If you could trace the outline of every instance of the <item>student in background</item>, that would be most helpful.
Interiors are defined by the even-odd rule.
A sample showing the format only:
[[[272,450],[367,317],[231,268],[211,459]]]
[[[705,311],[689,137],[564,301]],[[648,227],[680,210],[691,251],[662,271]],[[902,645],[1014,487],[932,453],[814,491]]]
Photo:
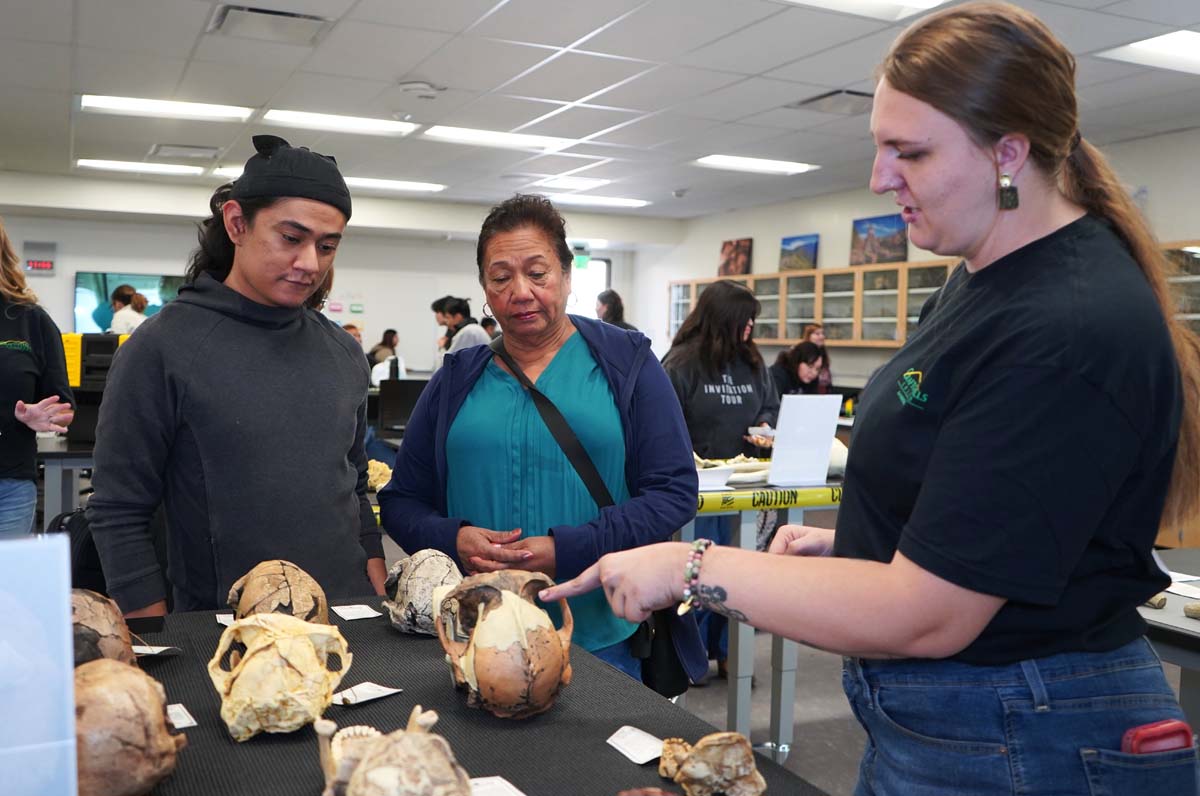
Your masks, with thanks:
[[[360,329],[355,323],[346,323],[341,326],[345,331],[352,336],[361,348],[362,343],[362,334]]]
[[[114,313],[109,332],[120,335],[129,334],[140,326],[147,319],[144,313],[148,303],[146,297],[134,289],[131,285],[124,284],[117,287],[111,294],[111,303]]]
[[[444,314],[453,336],[448,349],[446,353],[453,353],[472,346],[481,345],[487,345],[491,340],[491,336],[479,325],[477,320],[471,316],[469,300],[463,298],[451,297],[444,303]]]
[[[824,365],[821,349],[811,342],[803,342],[779,353],[775,362],[769,370],[780,395],[801,394],[817,394],[819,389],[819,377]]]
[[[826,343],[826,332],[820,323],[806,325],[801,336],[802,342],[808,342],[818,347],[822,360],[821,370],[818,376],[816,393],[821,394],[826,394],[831,390],[832,380],[830,366],[830,358]]]
[[[493,339],[501,333],[495,319],[491,317],[485,317],[479,321],[480,325],[489,335]]]
[[[387,358],[396,355],[396,347],[398,343],[398,332],[394,329],[387,329],[383,334],[380,342],[373,346],[368,352],[368,359],[375,363],[384,362]]]
[[[636,331],[635,327],[625,321],[623,300],[615,290],[607,289],[597,295],[595,310],[598,318],[605,322],[623,329]]]

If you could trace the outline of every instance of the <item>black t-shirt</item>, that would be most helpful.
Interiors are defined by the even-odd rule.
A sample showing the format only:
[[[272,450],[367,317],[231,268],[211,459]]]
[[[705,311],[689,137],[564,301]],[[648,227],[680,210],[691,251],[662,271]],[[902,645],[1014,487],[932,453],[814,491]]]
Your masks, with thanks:
[[[67,377],[61,334],[47,313],[38,305],[10,303],[0,296],[0,478],[33,480],[36,476],[36,437],[34,432],[14,417],[17,400],[33,403],[57,394],[62,402],[74,402]]]
[[[1145,632],[1136,607],[1170,582],[1151,558],[1176,451],[1182,398],[1178,368],[1162,313],[1139,267],[1106,224],[1086,216],[971,275],[961,266],[923,308],[919,327],[893,359],[879,370],[860,399],[837,527],[834,555],[889,562],[897,550],[929,572],[970,590],[1007,598],[1005,605],[977,639],[955,657],[969,663],[1001,664],[1068,651],[1102,651],[1116,648]]]

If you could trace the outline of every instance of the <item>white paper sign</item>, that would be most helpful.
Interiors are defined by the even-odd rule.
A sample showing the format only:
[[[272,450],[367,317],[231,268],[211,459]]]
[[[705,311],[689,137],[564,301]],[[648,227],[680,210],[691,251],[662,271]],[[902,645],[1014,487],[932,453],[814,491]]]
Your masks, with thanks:
[[[787,395],[782,397],[768,481],[773,486],[797,486],[822,485],[826,483],[830,464],[831,448],[842,400],[841,395]]]
[[[1200,576],[1192,575],[1171,571],[1169,573],[1173,582],[1180,582],[1200,580]]]
[[[1166,589],[1168,592],[1195,600],[1200,600],[1200,588],[1186,584],[1180,583],[1174,583]]]
[[[638,765],[642,765],[662,756],[663,740],[630,725],[624,725],[607,739],[607,743],[615,748],[633,762]]]
[[[470,783],[472,796],[526,796],[523,792],[518,789],[501,776],[471,778]]]
[[[183,704],[177,703],[167,705],[167,716],[173,727],[180,730],[185,728],[197,726],[197,722]]]
[[[178,647],[168,646],[132,645],[132,649],[136,656],[163,656],[165,657],[180,654],[182,650]]]
[[[403,691],[399,688],[391,688],[371,682],[364,682],[353,687],[333,694],[332,700],[334,704],[345,705],[356,704],[388,696]]]
[[[215,615],[215,617],[217,623],[224,626],[230,626],[234,623],[233,614],[229,613],[219,613]]]
[[[367,619],[383,615],[369,606],[364,604],[357,604],[355,605],[331,606],[332,610],[343,619],[348,620]]]

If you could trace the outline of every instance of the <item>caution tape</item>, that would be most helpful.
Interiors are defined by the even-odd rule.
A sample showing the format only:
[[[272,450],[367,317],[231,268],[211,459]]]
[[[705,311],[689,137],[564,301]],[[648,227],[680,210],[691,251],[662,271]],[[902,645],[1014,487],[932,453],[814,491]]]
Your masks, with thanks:
[[[834,487],[806,487],[698,493],[698,513],[720,513],[762,509],[828,507],[840,504],[842,497],[842,486]]]

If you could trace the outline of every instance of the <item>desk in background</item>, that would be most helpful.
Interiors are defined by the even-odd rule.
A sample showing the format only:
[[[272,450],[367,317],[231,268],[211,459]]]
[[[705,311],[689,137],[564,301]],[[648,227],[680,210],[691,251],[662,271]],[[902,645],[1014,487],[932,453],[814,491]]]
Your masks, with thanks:
[[[439,721],[433,730],[448,740],[459,762],[472,777],[501,775],[528,796],[611,796],[628,787],[676,787],[657,776],[657,761],[637,767],[604,742],[621,725],[633,725],[661,738],[682,737],[693,743],[714,728],[578,648],[572,647],[573,678],[549,712],[524,720],[504,720],[465,706],[465,696],[454,690],[442,648],[435,637],[401,635],[388,624],[386,616],[348,622],[331,613],[331,618],[346,638],[354,661],[339,690],[368,681],[405,689],[399,694],[353,707],[331,706],[324,715],[339,725],[368,724],[386,733],[403,727],[414,704],[438,711]],[[223,631],[210,612],[168,615],[163,632],[142,634],[147,644],[177,646],[183,653],[172,658],[141,658],[141,668],[165,686],[168,703],[184,703],[199,725],[185,730],[189,745],[180,752],[176,772],[153,791],[158,796],[318,794],[322,787],[316,736],[310,726],[289,734],[257,736],[240,745],[231,740],[219,716],[220,702],[205,669]],[[760,755],[756,761],[771,793],[793,796],[825,796],[821,791]],[[379,607],[379,597],[358,600]]]
[[[1139,612],[1149,625],[1147,637],[1161,658],[1180,667],[1179,701],[1190,723],[1194,728],[1200,728],[1200,621],[1183,616],[1183,605],[1196,600],[1173,594],[1167,594],[1167,605],[1164,609],[1138,608]],[[1200,576],[1200,548],[1182,548],[1160,551],[1163,562],[1173,571]],[[1200,580],[1189,585],[1200,586]]]
[[[79,506],[79,471],[94,467],[94,442],[74,442],[62,437],[38,437],[37,461],[44,465],[45,477],[43,515],[43,529],[47,528],[51,520],[62,512],[76,510]]]

